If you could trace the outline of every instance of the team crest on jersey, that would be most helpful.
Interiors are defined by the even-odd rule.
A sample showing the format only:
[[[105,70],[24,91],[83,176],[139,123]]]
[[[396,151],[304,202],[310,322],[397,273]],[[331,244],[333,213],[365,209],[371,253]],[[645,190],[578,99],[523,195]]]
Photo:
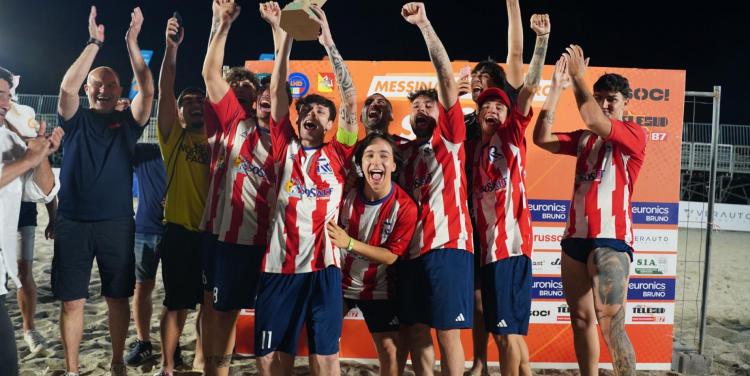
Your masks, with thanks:
[[[317,160],[316,172],[318,175],[322,175],[333,174],[333,170],[327,158],[322,158],[322,157]]]
[[[491,146],[488,151],[488,158],[490,163],[494,163],[496,160],[500,160],[504,159],[504,155],[500,152],[496,146]]]

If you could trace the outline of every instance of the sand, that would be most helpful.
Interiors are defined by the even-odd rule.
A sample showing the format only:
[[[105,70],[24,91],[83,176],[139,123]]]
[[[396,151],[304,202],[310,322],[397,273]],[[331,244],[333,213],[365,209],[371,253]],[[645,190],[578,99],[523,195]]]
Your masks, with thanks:
[[[706,346],[707,353],[713,356],[714,364],[711,374],[722,375],[750,375],[750,304],[747,299],[750,295],[750,233],[728,232],[714,232],[709,298],[710,302]],[[7,295],[7,307],[14,323],[22,376],[63,375],[65,366],[59,332],[59,303],[53,300],[50,289],[50,274],[53,242],[44,238],[43,231],[47,221],[46,211],[40,204],[36,241],[36,248],[33,271],[38,287],[38,302],[35,320],[37,328],[49,341],[49,353],[45,356],[30,356],[28,348],[22,338],[22,323],[14,291]],[[109,370],[110,349],[106,318],[106,304],[100,296],[101,285],[95,265],[90,286],[91,297],[86,304],[83,340],[81,347],[80,361],[82,375],[107,375]],[[697,260],[704,235],[698,230],[680,229],[677,300],[696,300],[696,289],[699,284],[699,264],[684,260]],[[687,302],[684,306],[677,304],[675,318],[675,334],[684,340],[677,346],[696,347],[698,302]],[[184,360],[188,365],[192,362],[195,346],[195,312],[189,316],[181,342]],[[161,278],[157,276],[157,286],[154,293],[154,314],[152,318],[151,335],[157,354],[159,350],[158,320],[163,294]],[[375,365],[344,362],[342,369],[344,375],[378,375]],[[231,375],[256,375],[253,359],[236,357],[232,362]],[[158,359],[138,367],[129,367],[129,375],[151,375],[159,370]],[[578,375],[577,371],[565,370],[536,370],[535,373],[543,375]],[[294,374],[310,374],[305,359],[297,359]],[[638,374],[655,376],[678,375],[674,372],[652,371]],[[178,374],[195,375],[200,373],[182,369]],[[136,336],[131,323],[128,343]],[[498,368],[491,368],[492,375],[499,375]],[[612,374],[608,370],[600,374]]]

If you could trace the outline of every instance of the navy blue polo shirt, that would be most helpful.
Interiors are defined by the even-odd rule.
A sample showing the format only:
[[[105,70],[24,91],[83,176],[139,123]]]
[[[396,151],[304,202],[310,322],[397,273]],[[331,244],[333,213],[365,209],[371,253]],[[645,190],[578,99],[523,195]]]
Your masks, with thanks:
[[[58,115],[59,124],[65,132],[63,143],[63,155],[61,169],[58,213],[66,218],[77,221],[95,221],[119,219],[133,216],[132,187],[133,164],[132,159],[135,145],[144,130],[135,120],[130,109],[122,112],[116,111],[109,114],[98,114],[90,110],[80,107],[73,117],[66,121]]]

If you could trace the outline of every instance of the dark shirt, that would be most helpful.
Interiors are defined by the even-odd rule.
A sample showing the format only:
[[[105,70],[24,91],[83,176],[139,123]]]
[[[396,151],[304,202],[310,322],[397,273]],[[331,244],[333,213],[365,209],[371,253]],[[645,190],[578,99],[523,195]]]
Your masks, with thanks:
[[[98,114],[90,110],[80,107],[73,117],[66,121],[59,115],[59,123],[65,132],[63,143],[63,156],[60,174],[59,207],[57,212],[68,219],[79,221],[96,221],[118,219],[133,216],[132,192],[133,156],[134,146],[144,130],[134,119],[130,110],[105,114]]]
[[[166,187],[166,173],[159,146],[156,144],[139,143],[135,145],[134,162],[135,174],[137,178],[138,186],[138,206],[135,221],[136,233],[161,235],[164,228],[163,220],[164,208],[161,203],[165,197]]]

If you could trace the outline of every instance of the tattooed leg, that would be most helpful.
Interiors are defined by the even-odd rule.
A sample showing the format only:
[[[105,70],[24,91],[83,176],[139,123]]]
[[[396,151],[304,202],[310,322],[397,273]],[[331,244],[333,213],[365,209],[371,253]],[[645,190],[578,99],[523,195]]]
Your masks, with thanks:
[[[607,248],[598,248],[592,252],[592,260],[596,270],[594,277],[594,297],[598,321],[606,343],[613,360],[613,367],[615,375],[635,375],[635,368],[636,362],[633,348],[624,327],[625,317],[625,309],[624,305],[627,294],[627,289],[630,259],[626,253],[620,252]]]

